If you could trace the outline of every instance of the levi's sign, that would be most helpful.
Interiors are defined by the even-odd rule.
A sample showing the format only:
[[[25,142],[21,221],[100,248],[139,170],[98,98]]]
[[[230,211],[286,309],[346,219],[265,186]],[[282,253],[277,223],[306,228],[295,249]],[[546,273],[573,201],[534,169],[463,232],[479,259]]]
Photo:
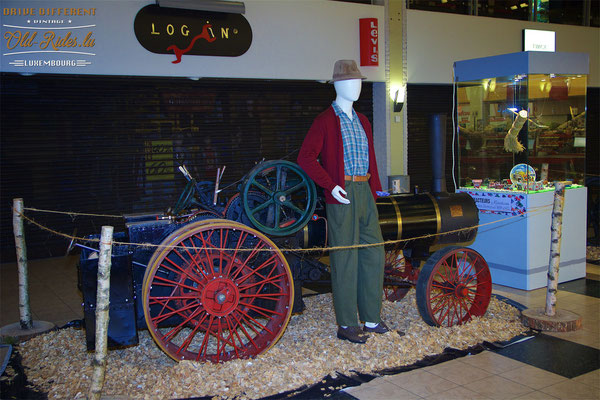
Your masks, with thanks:
[[[134,30],[138,41],[148,51],[159,54],[172,54],[174,58],[173,63],[180,63],[183,55],[224,56],[233,57],[243,55],[249,48],[252,41],[252,30],[247,20],[240,14],[236,14],[177,9],[160,7],[156,5],[150,5],[141,9],[136,16],[134,23]]]
[[[361,18],[359,21],[360,43],[360,66],[379,66],[378,53],[378,22],[377,18]]]

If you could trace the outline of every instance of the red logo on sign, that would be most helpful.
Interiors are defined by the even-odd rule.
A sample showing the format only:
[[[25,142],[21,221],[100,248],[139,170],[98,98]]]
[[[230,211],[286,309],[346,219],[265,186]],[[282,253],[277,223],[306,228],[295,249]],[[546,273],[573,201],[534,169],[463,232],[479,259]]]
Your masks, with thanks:
[[[363,18],[359,20],[360,34],[360,66],[379,66],[378,47],[378,22],[377,18]]]
[[[201,34],[194,37],[188,47],[184,49],[181,49],[175,45],[170,45],[167,49],[167,51],[173,51],[177,59],[171,63],[177,63],[181,62],[181,58],[183,54],[188,53],[193,47],[195,42],[199,39],[204,39],[208,42],[213,42],[216,38],[209,34],[209,29],[213,26],[209,24],[203,25],[203,30]]]

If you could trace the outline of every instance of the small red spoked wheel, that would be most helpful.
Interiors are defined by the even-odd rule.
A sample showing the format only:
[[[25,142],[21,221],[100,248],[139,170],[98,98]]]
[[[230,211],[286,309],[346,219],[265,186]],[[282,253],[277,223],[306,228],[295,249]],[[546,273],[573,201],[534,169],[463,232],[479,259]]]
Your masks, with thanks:
[[[491,275],[486,261],[477,251],[467,248],[456,246],[449,246],[434,253],[425,263],[419,275],[416,294],[418,310],[421,316],[426,323],[433,326],[452,326],[461,324],[468,321],[474,316],[483,316],[489,304],[492,290]]]
[[[190,360],[219,362],[255,356],[268,350],[279,340],[285,330],[291,314],[294,295],[292,275],[285,257],[272,241],[258,231],[239,223],[220,219],[211,219],[190,224],[175,231],[164,240],[149,262],[144,278],[142,298],[146,324],[153,338],[162,350],[175,360]]]
[[[392,302],[396,302],[400,301],[407,295],[411,288],[410,286],[397,286],[387,285],[386,286],[384,282],[384,298],[388,301]]]
[[[384,285],[383,283],[384,298],[388,301],[394,302],[402,300],[408,293],[414,284],[414,281],[411,267],[408,260],[404,257],[402,249],[394,249],[385,251]]]

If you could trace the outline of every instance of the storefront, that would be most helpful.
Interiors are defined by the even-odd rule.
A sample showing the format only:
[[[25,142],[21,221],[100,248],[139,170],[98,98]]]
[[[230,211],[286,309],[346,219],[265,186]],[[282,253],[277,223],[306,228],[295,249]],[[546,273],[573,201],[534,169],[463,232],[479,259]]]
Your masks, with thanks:
[[[212,181],[219,167],[227,166],[222,182],[231,191],[250,168],[263,159],[294,158],[313,118],[330,104],[335,94],[326,80],[330,79],[335,59],[361,59],[360,19],[370,18],[371,44],[377,56],[383,56],[378,43],[385,40],[383,29],[376,29],[383,21],[384,7],[324,1],[312,2],[246,1],[243,14],[164,8],[146,1],[87,2],[84,9],[70,1],[54,3],[28,2],[26,9],[19,2],[3,2],[2,105],[2,204],[9,204],[14,197],[23,197],[27,207],[114,215],[172,207],[185,182],[176,167],[183,163],[200,180]],[[38,221],[61,232],[85,234],[98,231],[100,225],[116,221],[93,217],[38,214]],[[63,256],[67,246],[65,239],[33,228],[28,232],[30,257]],[[373,82],[384,82],[384,61],[361,66],[361,71],[368,77],[356,108],[373,119]],[[13,257],[9,209],[2,209],[2,254]]]

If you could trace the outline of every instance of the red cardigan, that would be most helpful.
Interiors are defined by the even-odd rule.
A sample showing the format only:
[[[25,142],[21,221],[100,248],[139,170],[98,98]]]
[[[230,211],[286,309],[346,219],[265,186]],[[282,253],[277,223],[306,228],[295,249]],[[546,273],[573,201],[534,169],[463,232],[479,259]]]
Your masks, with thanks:
[[[298,156],[297,161],[302,168],[317,184],[325,189],[325,201],[330,204],[340,204],[331,194],[332,189],[337,185],[345,189],[344,171],[343,144],[339,119],[336,115],[334,110],[331,106],[316,117],[306,136]],[[381,191],[381,184],[379,178],[374,149],[371,124],[365,115],[357,113],[367,137],[369,150],[369,166],[368,171],[370,175],[369,184],[375,200],[377,197],[376,191]],[[318,161],[319,154],[321,162]]]

